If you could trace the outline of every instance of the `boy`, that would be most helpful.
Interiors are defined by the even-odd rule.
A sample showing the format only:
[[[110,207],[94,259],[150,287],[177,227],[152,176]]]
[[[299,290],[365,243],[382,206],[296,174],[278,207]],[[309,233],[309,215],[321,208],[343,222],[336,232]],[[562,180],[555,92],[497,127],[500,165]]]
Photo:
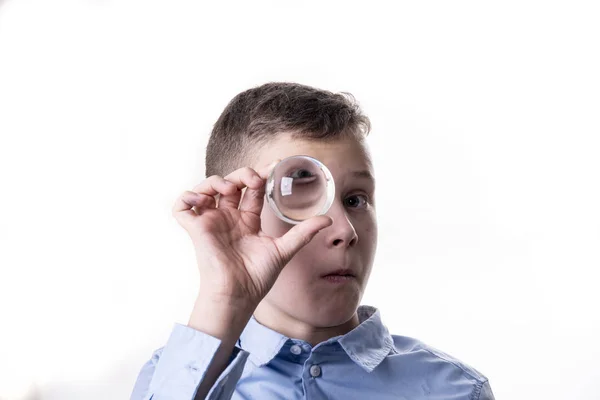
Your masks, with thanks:
[[[185,191],[173,206],[173,215],[190,236],[194,245],[201,278],[199,293],[187,326],[176,324],[166,346],[157,350],[141,370],[132,394],[131,400],[256,399],[430,399],[489,400],[494,398],[488,380],[474,368],[413,338],[388,334],[377,308],[359,305],[370,274],[377,243],[374,170],[365,140],[371,125],[352,97],[293,83],[270,83],[240,93],[227,106],[213,128],[206,153],[206,179],[191,191]],[[293,155],[308,155],[321,161],[331,171],[335,184],[336,197],[327,214],[311,218],[297,225],[291,225],[277,218],[264,200],[266,178],[277,161]]]

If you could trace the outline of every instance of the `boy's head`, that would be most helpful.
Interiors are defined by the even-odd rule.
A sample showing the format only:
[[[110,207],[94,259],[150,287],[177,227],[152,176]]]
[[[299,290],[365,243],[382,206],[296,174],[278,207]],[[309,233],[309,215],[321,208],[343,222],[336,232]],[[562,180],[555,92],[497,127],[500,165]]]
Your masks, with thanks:
[[[258,170],[276,160],[295,155],[307,155],[318,159],[326,165],[331,172],[335,182],[336,198],[327,214],[334,219],[333,224],[319,232],[285,267],[272,289],[254,313],[260,321],[289,336],[300,336],[300,330],[315,330],[356,323],[355,314],[370,274],[377,244],[377,227],[375,209],[375,187],[373,167],[368,148],[364,140],[370,131],[370,123],[350,94],[337,94],[303,85],[291,83],[269,83],[240,93],[232,99],[214,126],[208,143],[206,155],[206,176],[218,175],[224,176],[246,165]],[[263,232],[279,238],[293,226],[278,219],[265,200],[261,217]],[[355,277],[338,281],[322,277],[339,269],[349,269]]]

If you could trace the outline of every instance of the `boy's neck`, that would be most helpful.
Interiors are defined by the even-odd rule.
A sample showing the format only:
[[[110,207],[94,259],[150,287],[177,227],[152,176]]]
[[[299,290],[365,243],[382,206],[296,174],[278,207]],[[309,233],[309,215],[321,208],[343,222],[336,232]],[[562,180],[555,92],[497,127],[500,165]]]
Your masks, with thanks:
[[[260,324],[269,328],[283,335],[293,339],[299,339],[308,343],[313,347],[322,342],[339,335],[343,335],[349,332],[355,328],[360,324],[357,312],[355,312],[351,319],[340,325],[328,327],[316,327],[295,318],[281,310],[270,306],[263,301],[257,308],[254,313],[254,317]]]

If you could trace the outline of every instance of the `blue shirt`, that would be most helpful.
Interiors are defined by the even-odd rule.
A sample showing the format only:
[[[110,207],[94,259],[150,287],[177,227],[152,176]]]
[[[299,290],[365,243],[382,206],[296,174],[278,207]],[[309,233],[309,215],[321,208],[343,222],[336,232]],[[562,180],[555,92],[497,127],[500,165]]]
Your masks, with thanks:
[[[423,400],[427,399],[448,400],[494,400],[488,379],[473,368],[451,356],[410,337],[391,335],[382,323],[379,310],[369,306],[360,306],[358,310],[360,325],[346,334],[334,337],[313,347],[304,341],[289,338],[262,325],[252,316],[234,348],[229,364],[212,388],[206,399],[218,400],[275,399],[343,400],[356,399],[383,400]],[[130,400],[192,400],[210,361],[220,345],[220,340],[181,324],[176,324],[165,346],[155,351],[150,360],[142,367]]]

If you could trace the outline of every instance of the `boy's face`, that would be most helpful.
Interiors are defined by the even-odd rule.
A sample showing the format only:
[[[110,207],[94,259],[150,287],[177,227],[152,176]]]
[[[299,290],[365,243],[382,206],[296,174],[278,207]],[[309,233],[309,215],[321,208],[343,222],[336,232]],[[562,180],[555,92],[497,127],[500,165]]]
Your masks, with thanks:
[[[294,321],[318,328],[332,327],[346,323],[353,317],[361,299],[370,274],[377,243],[377,226],[374,200],[375,182],[365,176],[364,170],[374,177],[373,167],[367,145],[352,138],[346,138],[328,142],[293,139],[286,133],[258,150],[255,168],[268,164],[274,160],[296,155],[306,155],[316,158],[325,164],[333,176],[336,194],[335,199],[327,215],[333,218],[333,224],[317,233],[311,242],[299,251],[282,271],[274,286],[258,307],[263,315],[279,316],[279,320]],[[261,216],[263,231],[270,236],[279,237],[286,233],[292,226],[278,218],[265,200]],[[322,277],[341,268],[349,268],[356,277],[337,282]]]

